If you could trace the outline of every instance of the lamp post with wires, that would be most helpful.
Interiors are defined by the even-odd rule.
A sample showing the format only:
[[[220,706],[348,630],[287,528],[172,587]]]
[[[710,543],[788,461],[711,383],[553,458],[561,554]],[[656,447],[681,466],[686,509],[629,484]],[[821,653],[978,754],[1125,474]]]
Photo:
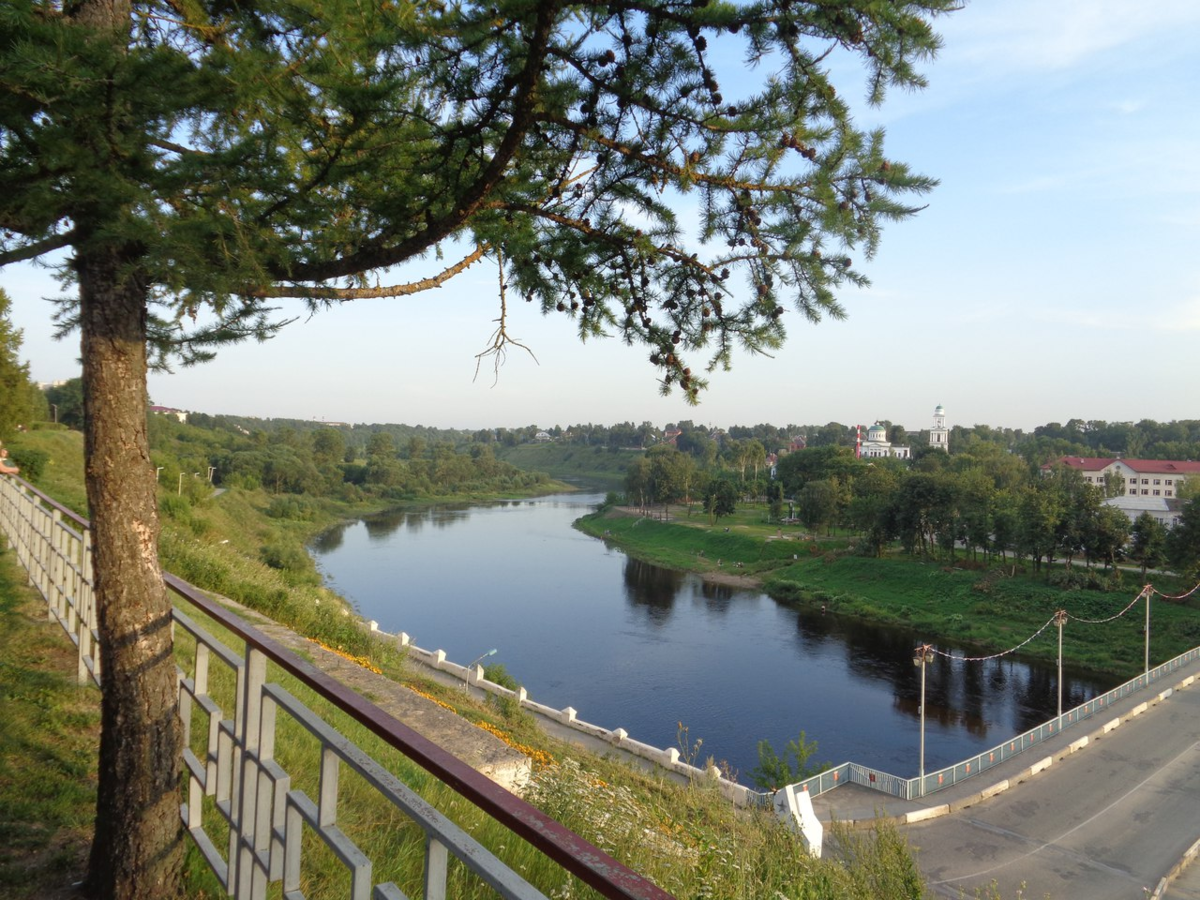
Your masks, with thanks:
[[[1145,628],[1144,667],[1144,671],[1148,675],[1150,668],[1150,608],[1152,591],[1149,584],[1144,589],[1146,608]]]
[[[1057,697],[1057,714],[1061,719],[1062,713],[1063,671],[1063,654],[1062,650],[1063,632],[1063,627],[1067,621],[1068,615],[1065,610],[1061,609],[1055,612],[1054,620],[1058,628],[1058,671],[1057,678],[1058,682]]]
[[[924,776],[925,772],[925,733],[926,665],[933,662],[934,657],[933,646],[929,644],[922,644],[913,650],[913,664],[920,667],[920,704],[919,708],[920,726],[919,777],[919,795],[923,797],[925,792]]]

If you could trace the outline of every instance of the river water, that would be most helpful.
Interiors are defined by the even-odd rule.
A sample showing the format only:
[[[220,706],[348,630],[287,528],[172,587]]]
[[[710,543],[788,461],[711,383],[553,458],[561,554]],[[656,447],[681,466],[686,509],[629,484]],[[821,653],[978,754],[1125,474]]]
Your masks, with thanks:
[[[763,593],[713,585],[696,576],[641,563],[572,528],[570,522],[593,509],[599,495],[566,494],[478,506],[446,506],[389,513],[337,527],[318,538],[312,549],[328,582],[385,632],[406,632],[424,649],[444,649],[451,660],[465,665],[495,647],[490,663],[502,663],[536,701],[558,708],[573,706],[581,718],[659,747],[700,746],[696,762],[723,761],[749,785],[759,740],[766,739],[779,751],[802,730],[819,745],[816,761],[856,762],[908,778],[918,774],[920,678],[911,656],[923,635],[780,605]],[[1056,668],[1012,658],[969,663],[937,657],[927,668],[926,771],[932,771],[986,749],[1055,715]],[[1064,674],[1064,710],[1108,689],[1114,682]],[[960,648],[943,644],[938,649],[964,655]]]

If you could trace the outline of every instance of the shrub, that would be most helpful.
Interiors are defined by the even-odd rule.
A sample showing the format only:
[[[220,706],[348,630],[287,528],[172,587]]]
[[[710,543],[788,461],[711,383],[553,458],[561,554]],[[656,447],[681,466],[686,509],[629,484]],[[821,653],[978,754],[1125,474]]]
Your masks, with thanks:
[[[805,732],[801,730],[798,739],[788,742],[782,757],[776,753],[769,741],[763,740],[758,742],[758,752],[759,764],[749,775],[757,785],[765,790],[775,790],[808,778],[830,768],[830,763],[809,764],[809,759],[817,752],[818,746],[816,741],[807,741]]]
[[[191,504],[189,499],[175,494],[164,494],[159,497],[159,511],[165,517],[185,522],[191,517]]]
[[[274,497],[265,512],[268,517],[279,519],[287,519],[297,521],[312,521],[317,515],[317,506],[310,498],[295,496]]]
[[[303,549],[295,545],[279,543],[272,543],[262,547],[260,554],[262,561],[271,568],[283,572],[290,583],[317,583],[317,577],[313,569],[312,562]]]
[[[30,448],[21,448],[13,450],[10,454],[10,461],[21,470],[20,474],[25,480],[36,483],[41,477],[50,459],[49,453],[41,450]]]

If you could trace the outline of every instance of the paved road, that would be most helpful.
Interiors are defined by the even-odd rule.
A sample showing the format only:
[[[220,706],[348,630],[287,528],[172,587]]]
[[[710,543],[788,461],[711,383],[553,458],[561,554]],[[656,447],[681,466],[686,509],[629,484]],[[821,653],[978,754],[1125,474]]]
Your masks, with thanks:
[[[934,794],[920,802],[891,801],[861,789],[841,788],[817,798],[826,814],[858,819],[871,814],[862,806],[870,800],[893,816],[949,802],[956,812],[903,827],[934,896],[973,897],[994,883],[1002,900],[1133,900],[1146,897],[1200,836],[1200,680],[1170,696],[1106,734],[1099,733],[1104,720],[1064,732],[1060,746],[1028,751],[1005,764],[1010,771],[991,771],[970,789],[976,793],[1051,753],[1065,752],[1066,744],[1090,733],[1088,747],[1057,759],[1049,768],[992,797],[957,810],[968,794],[965,785]],[[1132,708],[1198,670],[1194,664],[1151,689],[1124,699],[1109,715],[1127,716]],[[1200,862],[1185,870],[1166,896],[1175,900],[1193,900],[1200,885]],[[838,810],[838,793],[847,791]]]
[[[1200,689],[1183,690],[1082,751],[1065,758],[1030,781],[960,813],[908,827],[908,835],[931,890],[941,896],[958,897],[960,888],[969,890],[996,881],[1004,898],[1015,898],[1023,885],[1026,897],[1089,900],[1122,900],[1146,896],[1200,834]]]

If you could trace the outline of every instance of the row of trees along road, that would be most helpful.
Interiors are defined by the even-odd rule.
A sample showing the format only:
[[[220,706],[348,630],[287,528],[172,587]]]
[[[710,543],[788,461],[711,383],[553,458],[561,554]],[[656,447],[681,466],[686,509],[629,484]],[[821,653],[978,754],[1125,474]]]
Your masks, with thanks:
[[[826,446],[789,453],[778,461],[775,480],[747,477],[745,442],[731,442],[730,451],[707,462],[668,445],[656,446],[630,467],[625,485],[628,501],[642,507],[700,500],[714,522],[747,497],[768,497],[773,517],[781,516],[785,502],[803,524],[814,531],[839,527],[857,531],[863,551],[878,554],[895,541],[911,554],[952,559],[961,552],[986,562],[1029,559],[1036,570],[1062,560],[1066,572],[1053,575],[1070,581],[1075,562],[1113,567],[1119,560],[1133,560],[1145,570],[1167,564],[1182,573],[1200,576],[1200,484],[1188,483],[1181,492],[1180,523],[1170,531],[1147,513],[1132,523],[1123,512],[1101,502],[1125,491],[1119,477],[1102,486],[1087,484],[1078,471],[1059,465],[1047,472],[993,443],[978,440],[953,455],[932,448],[919,452],[913,462],[892,459],[858,459],[849,447]]]
[[[79,328],[83,366],[87,490],[94,532],[96,595],[104,671],[98,810],[85,891],[96,898],[175,896],[183,851],[178,792],[180,747],[169,604],[157,564],[155,478],[146,435],[146,364],[207,359],[224,341],[268,337],[284,324],[273,312],[281,298],[298,298],[313,310],[358,298],[407,295],[440,285],[486,256],[502,265],[494,353],[508,349],[504,307],[510,292],[564,317],[583,337],[609,331],[646,346],[663,385],[695,398],[704,385],[689,357],[707,348],[711,365],[726,365],[733,345],[766,350],[783,341],[785,303],[809,319],[842,314],[835,291],[865,282],[849,254],[872,255],[883,223],[912,215],[933,182],[885,155],[882,133],[860,131],[829,77],[830,61],[850,57],[865,68],[869,102],[881,102],[888,87],[920,87],[917,65],[939,46],[931,20],[958,0],[800,4],[777,0],[741,3],[429,2],[173,4],[144,0],[18,0],[0,10],[0,265],[42,258],[79,287],[57,316],[64,331]],[[409,284],[387,284],[388,269],[412,260],[441,261],[451,264]],[[680,223],[672,200],[695,189],[696,222]],[[740,83],[719,85],[717,69],[729,59]]]

